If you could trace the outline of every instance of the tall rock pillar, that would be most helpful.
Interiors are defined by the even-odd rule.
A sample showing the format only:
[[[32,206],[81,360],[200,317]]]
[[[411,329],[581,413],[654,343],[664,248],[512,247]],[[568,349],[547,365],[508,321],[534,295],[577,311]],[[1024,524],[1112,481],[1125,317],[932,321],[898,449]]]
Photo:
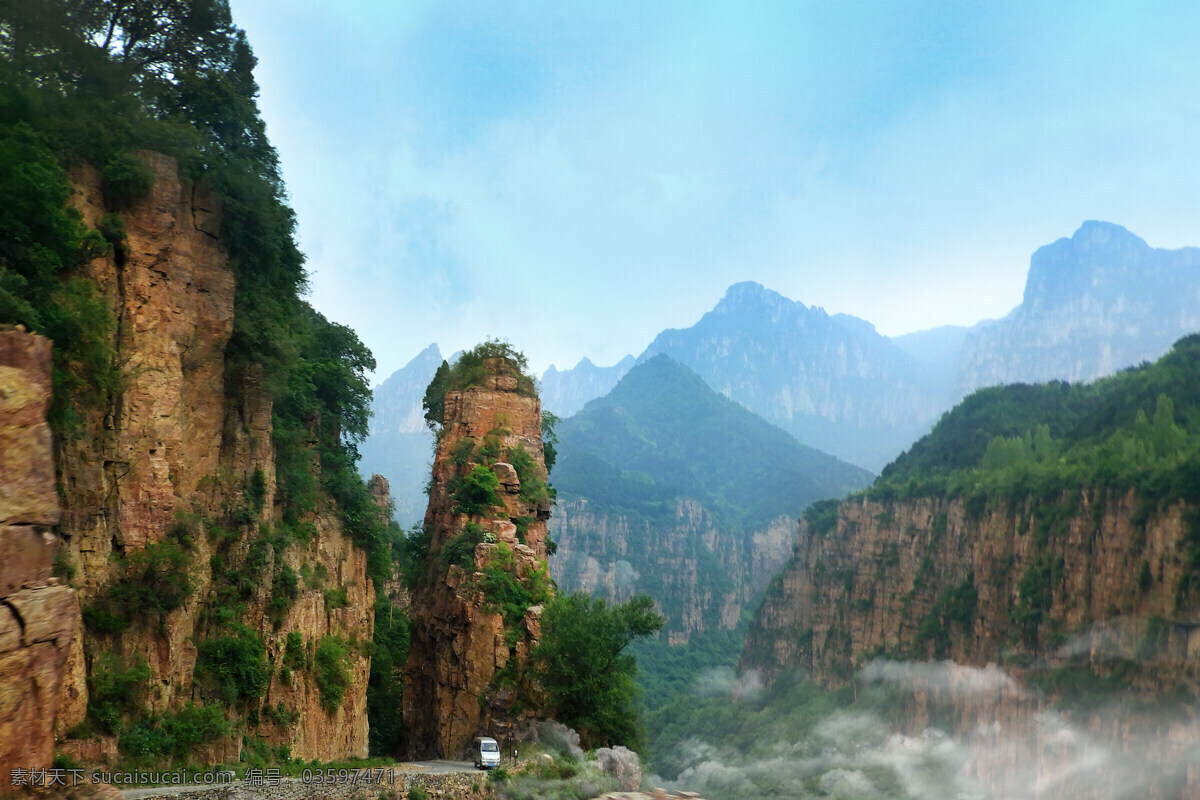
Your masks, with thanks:
[[[425,528],[430,537],[430,555],[424,576],[413,597],[413,630],[404,679],[403,712],[409,735],[406,750],[411,758],[462,758],[475,735],[503,736],[516,718],[536,713],[541,696],[527,673],[528,656],[540,633],[541,605],[552,591],[546,563],[546,524],[550,511],[541,429],[540,400],[520,387],[507,361],[489,358],[483,384],[445,393],[444,426],[437,442]]]

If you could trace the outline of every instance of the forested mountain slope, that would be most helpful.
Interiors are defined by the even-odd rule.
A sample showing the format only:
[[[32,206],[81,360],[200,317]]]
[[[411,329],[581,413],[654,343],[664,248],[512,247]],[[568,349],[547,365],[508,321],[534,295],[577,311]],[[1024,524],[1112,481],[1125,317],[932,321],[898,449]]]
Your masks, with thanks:
[[[1161,360],[1090,384],[1016,385],[980,390],[955,408],[864,492],[843,502],[818,503],[805,514],[795,555],[768,592],[750,627],[741,666],[771,678],[799,670],[826,685],[846,685],[874,660],[941,660],[980,667],[997,662],[1020,682],[1041,692],[1009,692],[1007,701],[985,703],[966,686],[949,689],[950,729],[964,735],[979,714],[1022,731],[1034,714],[1052,704],[1088,730],[1102,730],[1115,748],[1133,742],[1146,751],[1150,785],[1185,786],[1196,782],[1171,766],[1200,745],[1200,669],[1194,657],[1200,634],[1200,335],[1179,340]],[[910,726],[926,718],[918,705],[906,707]],[[1049,753],[1037,768],[1055,768]]]
[[[697,375],[664,355],[635,366],[609,394],[593,402],[557,427],[559,460],[552,476],[560,496],[550,529],[560,548],[551,561],[552,573],[565,589],[583,588],[619,600],[641,591],[655,597],[667,620],[665,631],[675,641],[685,641],[693,633],[733,628],[789,552],[795,518],[811,500],[841,496],[869,481],[869,473],[797,442],[786,433],[711,390]]]

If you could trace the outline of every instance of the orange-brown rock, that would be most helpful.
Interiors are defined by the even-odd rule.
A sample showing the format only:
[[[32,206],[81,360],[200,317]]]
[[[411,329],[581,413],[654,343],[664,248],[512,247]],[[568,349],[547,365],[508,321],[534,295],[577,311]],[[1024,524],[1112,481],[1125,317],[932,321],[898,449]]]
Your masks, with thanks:
[[[51,349],[49,340],[15,329],[0,330],[0,795],[11,785],[10,770],[49,767],[54,756],[55,724],[67,680],[66,666],[81,616],[75,592],[51,575],[56,539],[44,526],[55,524],[60,517],[55,487],[50,432],[45,419],[51,396]],[[78,715],[78,702],[70,706],[70,713]]]
[[[82,274],[96,284],[116,323],[110,338],[121,370],[119,386],[96,405],[82,409],[78,430],[56,441],[63,516],[59,529],[83,604],[94,603],[120,575],[120,559],[164,540],[182,518],[190,529],[188,579],[193,589],[183,605],[160,618],[138,619],[121,635],[89,635],[89,652],[115,652],[127,664],[142,658],[153,673],[143,700],[150,711],[167,712],[203,699],[194,684],[198,641],[226,633],[207,620],[222,569],[245,565],[259,531],[277,523],[271,400],[255,367],[231,373],[224,353],[233,331],[235,276],[221,241],[221,203],[203,182],[184,182],[173,158],[142,152],[156,179],[149,195],[118,210],[106,206],[97,171],[83,165],[72,173],[72,203],[92,226],[106,214],[119,211],[127,236],[124,246],[86,265]],[[289,633],[299,633],[308,647],[327,635],[365,644],[373,637],[373,592],[363,552],[352,543],[330,511],[303,521],[314,533],[278,553],[266,547],[266,563],[254,576],[258,587],[244,603],[239,621],[262,638],[276,666]],[[350,684],[341,707],[331,714],[322,708],[312,671],[300,669],[284,682],[277,667],[263,701],[273,709],[280,703],[304,720],[281,728],[265,724],[257,733],[275,745],[289,745],[293,757],[329,759],[366,755],[367,739],[365,692],[370,661],[365,648],[350,648]],[[283,565],[323,576],[300,584],[296,599],[276,629],[268,613],[274,573]],[[80,688],[85,686],[83,640],[73,642],[63,710],[78,713]],[[196,755],[196,759],[238,759],[242,740],[239,734]],[[326,593],[344,590],[348,605],[327,608]],[[252,481],[262,483],[260,507],[252,507],[248,490]]]
[[[410,757],[461,758],[475,735],[501,735],[515,718],[510,706],[521,692],[527,704],[537,690],[522,681],[522,669],[538,635],[540,607],[529,608],[521,622],[507,627],[503,615],[489,604],[481,584],[481,570],[502,547],[512,552],[512,573],[526,585],[546,577],[546,520],[549,516],[549,501],[534,503],[524,497],[510,457],[520,446],[531,456],[541,479],[545,480],[540,401],[517,391],[517,381],[494,362],[488,384],[446,393],[444,423],[435,454],[430,502],[424,522],[431,535],[430,561],[423,585],[413,594],[413,629],[404,678],[403,713],[409,737],[407,748]],[[499,480],[502,505],[473,518],[457,512],[452,483],[485,462]],[[441,552],[451,538],[463,532],[469,522],[487,532],[475,549],[474,572],[442,562]],[[516,677],[516,686],[496,684],[497,672],[504,669]],[[491,459],[479,452],[486,437],[497,448]],[[470,446],[470,458],[461,455]],[[526,715],[537,710],[527,706]]]
[[[1116,706],[1065,711],[1063,718],[1115,753],[1137,754],[1147,797],[1200,796],[1200,774],[1176,769],[1200,748],[1200,722],[1183,707],[1155,710],[1171,692],[1195,696],[1200,688],[1200,602],[1177,590],[1187,568],[1187,506],[1177,502],[1146,515],[1136,494],[1086,490],[1038,503],[1030,500],[971,513],[961,500],[927,498],[890,502],[855,499],[840,504],[835,529],[822,532],[802,522],[794,557],[768,595],[749,632],[740,668],[760,670],[768,679],[794,669],[828,685],[844,685],[873,659],[948,660],[961,665],[1002,664],[1010,677],[1006,690],[991,694],[950,687],[937,694],[916,687],[900,714],[903,729],[919,734],[939,705],[939,720],[975,749],[978,777],[1001,797],[1030,774],[1047,787],[1062,759],[1063,735],[1039,728],[1041,719],[1057,698],[1052,684],[1045,694],[1022,682],[1057,669],[1122,680],[1131,692]],[[1055,797],[1125,797],[1116,781],[1108,795],[1092,788],[1075,795],[1056,785]]]

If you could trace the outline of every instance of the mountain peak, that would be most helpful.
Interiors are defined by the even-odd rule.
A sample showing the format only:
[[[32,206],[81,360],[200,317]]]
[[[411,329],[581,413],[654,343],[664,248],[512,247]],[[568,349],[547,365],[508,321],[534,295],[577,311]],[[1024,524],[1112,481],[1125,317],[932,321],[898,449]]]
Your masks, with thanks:
[[[1036,311],[1057,307],[1071,298],[1083,296],[1100,286],[1118,284],[1130,279],[1146,277],[1147,258],[1152,251],[1145,241],[1122,226],[1104,221],[1089,220],[1083,223],[1070,239],[1064,238],[1038,249],[1031,259],[1023,300],[1027,310]]]
[[[1077,246],[1085,245],[1106,244],[1110,242],[1124,240],[1138,243],[1145,246],[1144,240],[1132,233],[1126,228],[1118,224],[1097,220],[1086,220],[1071,237],[1071,241]]]
[[[759,312],[763,309],[779,310],[790,307],[807,310],[804,304],[790,299],[754,281],[742,281],[730,286],[721,300],[714,309],[715,312]]]
[[[420,367],[424,365],[433,364],[435,368],[442,362],[442,356],[439,347],[437,343],[432,343],[427,346],[402,367],[401,371],[408,370]]]

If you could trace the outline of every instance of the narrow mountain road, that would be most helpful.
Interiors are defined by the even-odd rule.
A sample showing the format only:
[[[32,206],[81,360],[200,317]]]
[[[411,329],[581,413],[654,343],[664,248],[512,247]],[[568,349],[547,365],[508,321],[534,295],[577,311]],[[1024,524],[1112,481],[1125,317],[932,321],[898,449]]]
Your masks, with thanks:
[[[205,800],[209,797],[252,798],[305,798],[309,791],[320,791],[322,795],[339,796],[343,793],[350,797],[354,790],[372,786],[368,783],[330,783],[320,784],[300,778],[286,777],[273,786],[251,785],[242,780],[219,784],[198,784],[179,786],[145,787],[120,791],[118,795],[123,800],[154,800],[192,797]],[[434,760],[427,761],[398,763],[384,770],[384,782],[375,785],[387,787],[393,769],[397,785],[404,778],[421,775],[446,775],[477,772],[472,762]]]

